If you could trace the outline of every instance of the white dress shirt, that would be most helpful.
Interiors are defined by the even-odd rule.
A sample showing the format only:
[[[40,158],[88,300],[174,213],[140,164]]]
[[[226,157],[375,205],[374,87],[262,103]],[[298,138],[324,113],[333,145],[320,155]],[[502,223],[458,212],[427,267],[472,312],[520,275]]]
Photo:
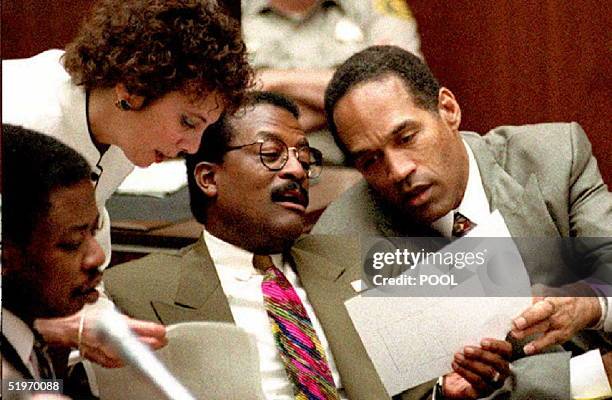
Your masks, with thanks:
[[[27,324],[7,309],[2,308],[2,332],[8,341],[13,347],[24,364],[28,369],[34,378],[40,379],[40,375],[38,369],[36,356],[33,350],[34,342],[34,337],[33,333]]]
[[[247,251],[224,241],[204,230],[203,236],[216,269],[223,290],[227,298],[233,318],[237,326],[252,334],[256,341],[259,355],[263,394],[269,399],[280,400],[294,400],[293,387],[286,373],[285,368],[272,333],[261,290],[263,275],[253,267],[253,253]],[[297,276],[290,265],[281,254],[270,255],[276,267],[283,272],[300,298],[312,322],[315,331],[323,347],[337,388],[341,388],[341,381],[331,353],[327,339],[303,288]],[[342,400],[346,398],[340,390]]]
[[[471,149],[464,140],[463,143],[468,154],[469,166],[468,180],[463,198],[458,208],[449,212],[444,216],[432,223],[432,227],[437,230],[445,237],[451,238],[454,218],[454,213],[459,212],[477,225],[486,219],[490,213],[490,205],[486,196],[483,185],[478,165]],[[583,356],[574,357],[570,361],[570,384],[573,398],[584,398],[582,387],[605,387],[608,381],[606,373],[600,356],[588,352]],[[593,352],[599,352],[599,350],[593,350]],[[608,394],[612,395],[612,391]]]
[[[469,168],[468,180],[463,198],[458,208],[451,211],[439,219],[432,223],[432,227],[438,231],[447,238],[451,238],[455,212],[459,212],[477,225],[488,218],[490,214],[490,206],[485,192],[477,163],[469,146],[463,142],[468,154]]]

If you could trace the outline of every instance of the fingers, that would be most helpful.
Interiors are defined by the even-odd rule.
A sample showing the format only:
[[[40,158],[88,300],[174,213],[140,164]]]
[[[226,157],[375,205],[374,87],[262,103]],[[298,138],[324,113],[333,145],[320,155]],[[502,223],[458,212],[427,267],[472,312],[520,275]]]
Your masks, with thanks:
[[[140,341],[148,345],[153,349],[158,349],[165,346],[168,343],[166,335],[166,327],[160,324],[147,321],[138,320],[127,317],[126,316],[128,325],[137,336],[138,334]]]
[[[538,302],[513,321],[514,328],[511,333],[515,338],[520,339],[539,333],[544,334],[524,347],[525,353],[529,355],[538,353],[551,345],[564,343],[576,333],[586,327],[595,325],[601,316],[601,308],[597,299],[588,297],[547,297],[542,301]]]
[[[166,335],[166,331],[165,326],[160,324],[148,321],[133,319],[126,316],[128,325],[134,332],[140,335],[153,336],[161,337]]]
[[[472,371],[486,378],[493,378],[496,374],[497,371],[505,376],[509,374],[510,370],[508,361],[498,354],[484,350],[482,348],[471,346],[466,346],[463,353],[455,353],[455,361],[459,363],[459,365]]]
[[[168,343],[166,339],[162,341],[158,339],[154,338],[146,337],[140,337],[139,340],[144,344],[148,346],[153,350],[156,350],[161,348],[167,345],[167,343]]]
[[[536,324],[526,329],[522,330],[512,330],[511,332],[512,336],[518,339],[522,339],[529,336],[539,333],[543,333],[548,331],[551,326],[551,322],[547,319]]]
[[[562,331],[558,330],[554,330],[549,332],[524,346],[523,350],[526,355],[531,355],[536,354],[540,352],[544,349],[551,345],[564,342],[566,340],[565,336]]]
[[[166,327],[160,324],[148,321],[138,320],[127,317],[126,316],[128,325],[132,331],[136,334],[140,336],[154,337],[160,339],[164,339],[166,335]]]
[[[504,340],[500,340],[489,338],[484,338],[480,344],[482,349],[498,354],[507,359],[511,358],[512,354],[512,344]]]
[[[487,338],[482,340],[481,347],[473,346],[467,346],[463,349],[463,353],[456,353],[453,360],[452,365],[453,370],[469,383],[480,393],[489,393],[494,389],[502,385],[505,380],[510,374],[510,367],[507,358],[511,357],[512,349],[511,343],[504,341]]]
[[[513,331],[517,331],[526,329],[548,318],[555,313],[555,306],[551,301],[547,300],[543,300],[536,303],[525,311],[518,317],[513,320]]]
[[[95,325],[95,321],[98,317],[96,313],[91,313],[86,317],[80,350],[82,356],[107,368],[115,368],[122,367],[124,364],[121,358],[114,350],[111,345],[107,343],[101,338],[97,334],[91,327]],[[163,325],[151,322],[133,319],[126,316],[126,321],[131,330],[136,334],[143,343],[155,350],[165,346],[167,344],[166,329]]]
[[[101,365],[107,368],[118,368],[124,366],[123,360],[116,354],[111,350],[103,346],[93,347],[87,346],[83,346],[80,351],[81,351],[81,356],[86,358],[91,361]]]
[[[454,372],[458,373],[461,377],[465,379],[470,385],[480,393],[489,393],[492,389],[478,373],[472,372],[472,370],[464,367],[457,361],[453,361],[451,365]],[[491,381],[494,378],[492,374]]]

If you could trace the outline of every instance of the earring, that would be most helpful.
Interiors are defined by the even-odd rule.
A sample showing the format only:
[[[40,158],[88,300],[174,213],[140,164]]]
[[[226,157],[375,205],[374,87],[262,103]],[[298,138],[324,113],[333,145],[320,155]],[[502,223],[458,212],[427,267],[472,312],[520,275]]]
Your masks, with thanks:
[[[124,99],[120,99],[115,102],[115,106],[122,111],[128,111],[132,109],[132,108],[128,101]]]

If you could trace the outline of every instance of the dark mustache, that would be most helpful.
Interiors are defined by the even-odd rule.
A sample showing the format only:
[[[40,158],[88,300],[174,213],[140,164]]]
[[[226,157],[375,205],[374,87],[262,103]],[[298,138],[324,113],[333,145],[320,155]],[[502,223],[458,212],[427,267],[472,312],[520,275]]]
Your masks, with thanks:
[[[397,190],[402,191],[410,190],[414,185],[414,179],[412,174],[405,177],[405,178],[400,181],[396,183],[396,186]]]
[[[284,194],[289,191],[293,191],[298,190],[303,197],[305,201],[304,207],[307,207],[309,202],[309,196],[308,191],[303,186],[298,183],[294,181],[288,181],[277,186],[272,189],[271,197],[273,201],[281,200]]]
[[[87,273],[88,276],[87,285],[90,285],[99,279],[102,279],[103,273],[96,269],[93,269]]]

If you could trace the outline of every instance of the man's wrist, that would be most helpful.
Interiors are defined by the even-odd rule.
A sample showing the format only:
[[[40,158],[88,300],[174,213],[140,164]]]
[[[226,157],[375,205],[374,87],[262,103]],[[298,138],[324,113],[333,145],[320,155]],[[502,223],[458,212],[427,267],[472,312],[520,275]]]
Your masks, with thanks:
[[[599,291],[595,289],[597,296],[594,300],[594,308],[600,311],[599,317],[595,320],[596,321],[587,328],[597,330],[603,330],[605,321],[608,313],[608,306],[607,297],[603,296]],[[594,315],[597,315],[596,310]]]
[[[47,319],[37,319],[34,323],[34,327],[43,337],[48,344],[56,346],[76,348],[80,318],[80,312],[67,317]]]
[[[437,381],[434,387],[432,398],[432,400],[446,400],[446,398],[444,395],[444,376],[440,376]]]

